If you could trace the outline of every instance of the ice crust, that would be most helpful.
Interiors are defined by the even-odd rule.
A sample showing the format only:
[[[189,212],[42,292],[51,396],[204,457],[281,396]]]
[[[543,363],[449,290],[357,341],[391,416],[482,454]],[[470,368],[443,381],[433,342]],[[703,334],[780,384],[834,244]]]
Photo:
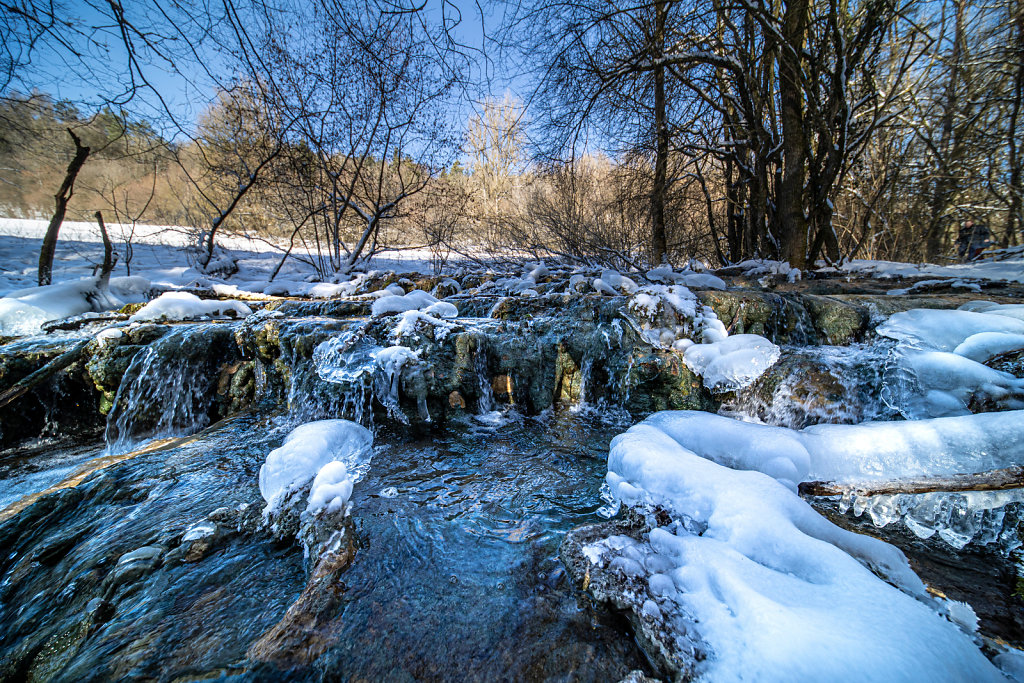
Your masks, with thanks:
[[[1001,409],[1024,409],[1024,381],[1004,372],[987,367],[982,363],[996,355],[1024,349],[1024,306],[995,304],[991,302],[972,302],[967,310],[939,310],[917,309],[895,314],[876,329],[879,334],[897,341],[895,364],[887,376],[888,401],[908,419],[971,414],[971,405],[979,401],[992,404]]]
[[[770,446],[761,455],[755,440],[747,442],[747,452],[727,457],[736,470],[718,464],[736,442],[719,430],[725,423],[702,424],[687,413],[660,413],[615,438],[610,448],[607,482],[617,501],[641,509],[662,508],[674,520],[651,531],[646,541],[614,537],[584,549],[592,562],[631,578],[647,591],[644,611],[663,615],[677,642],[697,640],[708,656],[697,664],[697,680],[715,681],[874,680],[883,681],[952,680],[1003,681],[1003,676],[980,652],[969,635],[948,619],[949,605],[929,597],[900,551],[878,540],[837,528],[771,475],[741,468],[773,461],[795,445],[781,428],[758,428],[756,438],[769,437]]]
[[[265,513],[273,512],[292,493],[312,481],[307,510],[313,512],[325,507],[331,510],[343,509],[351,493],[352,485],[371,456],[373,437],[369,430],[351,421],[337,419],[310,422],[297,427],[288,434],[280,447],[270,452],[259,473],[259,486],[261,494],[267,503]]]
[[[130,323],[155,320],[189,320],[210,317],[244,317],[251,314],[252,310],[242,302],[234,300],[204,300],[188,292],[165,292],[141,308],[129,318]]]
[[[695,322],[699,326],[703,343],[683,346],[684,361],[691,370],[702,377],[705,386],[712,391],[734,391],[749,386],[780,358],[781,349],[763,336],[749,334],[729,335],[725,326],[708,306],[703,306]]]

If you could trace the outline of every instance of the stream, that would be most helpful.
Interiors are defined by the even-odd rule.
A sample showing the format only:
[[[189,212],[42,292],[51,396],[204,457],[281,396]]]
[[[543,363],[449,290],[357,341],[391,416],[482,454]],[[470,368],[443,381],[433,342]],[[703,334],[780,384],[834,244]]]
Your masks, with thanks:
[[[241,320],[131,327],[116,341],[96,340],[87,357],[3,420],[0,475],[0,680],[558,680],[619,681],[636,671],[658,676],[625,617],[592,602],[566,572],[558,547],[571,530],[608,519],[604,485],[610,440],[646,415],[664,409],[697,409],[794,429],[814,424],[900,419],[893,390],[892,344],[863,335],[832,346],[809,319],[784,327],[794,307],[778,305],[758,330],[780,337],[783,358],[750,388],[715,400],[669,350],[650,345],[638,324],[618,315],[623,302],[598,298],[596,304],[568,302],[562,314],[535,315],[528,303],[502,319],[468,316],[399,341],[409,347],[396,355],[393,329],[354,303],[287,303]],[[259,469],[291,430],[309,421],[338,418],[356,421],[373,431],[372,457],[353,487],[343,527],[343,561],[325,575],[293,531],[282,532],[266,522]],[[848,501],[825,500],[817,508],[835,523],[895,542],[930,586],[973,604],[987,632],[1015,643],[1024,640],[1024,622],[1011,596],[1017,577],[1004,555],[971,545],[963,554],[895,525],[872,526],[877,511],[854,515]],[[24,375],[83,336],[18,340],[0,348],[0,361]],[[1010,503],[1004,525],[977,534],[1011,547],[1022,504]],[[481,317],[508,304],[498,299],[466,302],[462,308]]]

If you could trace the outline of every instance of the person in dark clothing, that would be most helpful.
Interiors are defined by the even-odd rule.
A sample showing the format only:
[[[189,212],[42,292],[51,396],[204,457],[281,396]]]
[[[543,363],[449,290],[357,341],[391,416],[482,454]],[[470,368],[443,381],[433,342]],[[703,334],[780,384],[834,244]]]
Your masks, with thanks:
[[[957,252],[961,261],[971,261],[977,259],[980,255],[990,244],[990,232],[984,224],[978,224],[971,220],[967,220],[958,231],[957,244]]]

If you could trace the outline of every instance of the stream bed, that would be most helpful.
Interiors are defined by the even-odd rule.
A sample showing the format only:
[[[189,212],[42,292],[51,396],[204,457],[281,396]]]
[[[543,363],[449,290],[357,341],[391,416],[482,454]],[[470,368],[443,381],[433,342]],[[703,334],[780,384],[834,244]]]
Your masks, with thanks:
[[[306,584],[302,548],[222,524],[216,544],[198,559],[174,553],[183,533],[218,509],[263,505],[256,482],[259,466],[288,430],[284,417],[239,416],[143,453],[104,457],[99,447],[78,466],[106,465],[77,485],[49,498],[51,510],[29,510],[33,523],[0,522],[5,582],[0,587],[0,654],[6,666],[2,678],[46,678],[44,668],[61,680],[103,680],[161,672],[161,680],[242,674],[273,680],[287,673],[302,678],[458,680],[531,679],[615,680],[646,664],[622,624],[586,609],[566,579],[556,554],[563,533],[597,517],[608,442],[623,424],[593,412],[564,411],[487,427],[474,417],[419,439],[396,433],[379,434],[370,468],[352,496],[356,554],[345,576],[338,610],[329,615],[331,641],[312,658],[308,652],[288,653],[281,662],[255,663],[246,658],[250,645],[279,620]],[[124,557],[141,549],[151,554],[140,561]]]

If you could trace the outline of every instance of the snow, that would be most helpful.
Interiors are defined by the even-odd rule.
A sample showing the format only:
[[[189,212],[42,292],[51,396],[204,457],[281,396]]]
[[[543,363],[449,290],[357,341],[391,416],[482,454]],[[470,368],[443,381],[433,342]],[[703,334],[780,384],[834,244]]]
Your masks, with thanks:
[[[420,290],[412,290],[406,294],[385,296],[378,299],[373,303],[371,311],[374,316],[424,309],[438,302],[438,299],[427,292]]]
[[[700,326],[703,343],[688,345],[683,349],[684,361],[691,371],[703,378],[704,385],[709,389],[717,392],[738,390],[749,386],[779,359],[781,354],[780,348],[762,336],[750,334],[729,335],[726,329],[710,307],[703,306],[697,322]]]
[[[143,301],[150,287],[149,281],[140,277],[122,277],[109,279],[107,288],[102,288],[99,277],[90,277],[79,280],[12,291],[0,300],[0,335],[28,335],[38,333],[42,323],[92,312],[99,312],[121,308],[125,303]]]
[[[330,461],[320,468],[313,481],[308,500],[307,513],[316,513],[323,509],[332,512],[344,510],[352,493],[354,483],[345,463],[340,461]]]
[[[587,553],[599,563],[627,575],[641,574],[639,602],[645,611],[663,615],[675,642],[692,642],[708,656],[696,663],[698,680],[816,681],[825,679],[906,681],[929,680],[1004,680],[1001,673],[980,653],[970,636],[949,620],[946,603],[930,598],[900,551],[878,540],[841,529],[826,520],[788,488],[762,472],[729,469],[685,447],[661,427],[674,425],[670,414],[660,414],[614,438],[609,454],[607,483],[617,501],[644,509],[656,506],[668,512],[673,521],[651,531],[647,541],[600,542]]]
[[[1024,321],[1006,314],[997,314],[998,308],[989,308],[985,311],[916,309],[894,314],[877,328],[877,333],[908,345],[943,351],[952,351],[971,336],[983,332],[997,332],[1024,334]]]
[[[969,310],[941,310],[917,309],[895,314],[877,328],[878,334],[896,340],[895,368],[888,373],[889,401],[907,418],[936,417],[969,414],[974,401],[990,402],[1003,409],[1024,409],[1024,381],[981,364],[992,356],[1024,348],[1024,320],[1019,318],[1024,307],[1017,305],[1001,305],[988,302],[974,302]]]
[[[252,310],[242,302],[234,300],[203,300],[193,294],[185,292],[165,292],[141,308],[129,318],[129,322],[165,320],[191,320],[212,317],[244,317],[251,314]]]
[[[1024,464],[1024,410],[909,421],[868,422],[855,425],[821,424],[798,430],[747,422],[700,411],[667,411],[650,416],[646,422],[673,438],[683,447],[725,466],[763,472],[781,481],[793,490],[799,481],[820,480],[847,483],[938,475],[981,472]]]
[[[944,266],[932,264],[912,264],[886,261],[866,260],[852,260],[842,265],[840,271],[852,274],[871,276],[877,278],[893,278],[924,277],[938,279],[997,281],[1013,283],[1024,283],[1024,257],[999,261],[989,260]]]
[[[309,509],[317,510],[323,507],[337,508],[335,503],[347,489],[349,495],[353,479],[349,472],[356,472],[367,463],[372,453],[373,435],[368,429],[347,420],[334,419],[310,422],[297,427],[288,434],[280,447],[270,452],[259,473],[259,486],[261,494],[267,503],[265,513],[275,511],[285,498],[311,481],[315,482],[309,497]],[[341,472],[334,462],[342,463],[347,473],[341,477]],[[338,504],[343,507],[347,500],[346,494]],[[322,479],[318,476],[330,464]],[[346,480],[350,482],[346,490]]]
[[[1004,332],[982,332],[970,336],[954,348],[953,353],[976,362],[983,363],[996,356],[1024,349],[1024,334],[1016,334]]]
[[[393,331],[393,335],[396,340],[409,336],[417,336],[420,332],[429,328],[433,330],[435,341],[441,341],[455,328],[454,324],[443,319],[435,317],[427,312],[431,307],[425,311],[414,310],[405,312],[400,315]],[[446,313],[449,311],[441,311]]]
[[[676,272],[669,266],[665,265],[649,270],[646,275],[648,280],[655,283],[676,284],[697,289],[713,289],[722,290],[726,289],[726,283],[720,278],[712,274],[687,270]]]

